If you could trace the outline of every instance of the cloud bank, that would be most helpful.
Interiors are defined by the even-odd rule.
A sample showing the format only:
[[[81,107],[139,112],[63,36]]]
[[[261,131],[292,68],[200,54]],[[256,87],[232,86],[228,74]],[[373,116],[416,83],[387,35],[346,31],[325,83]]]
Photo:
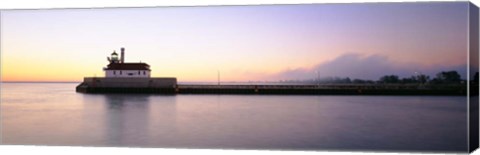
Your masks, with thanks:
[[[464,78],[466,78],[467,69],[467,65],[449,66],[441,64],[431,67],[427,67],[416,64],[396,64],[387,57],[382,55],[363,55],[355,53],[347,53],[325,63],[319,64],[312,68],[304,68],[290,69],[270,76],[269,79],[280,80],[312,79],[317,77],[317,71],[320,77],[349,77],[352,79],[356,78],[361,79],[378,80],[381,76],[394,74],[403,77],[409,77],[413,75],[417,72],[431,76],[433,78],[435,74],[441,71],[456,70]]]

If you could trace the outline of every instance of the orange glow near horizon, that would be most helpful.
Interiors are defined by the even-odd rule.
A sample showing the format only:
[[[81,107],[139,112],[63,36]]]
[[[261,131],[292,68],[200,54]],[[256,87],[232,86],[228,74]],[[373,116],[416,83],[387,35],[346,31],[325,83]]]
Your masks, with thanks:
[[[151,77],[175,77],[180,81],[217,81],[217,70],[222,81],[272,81],[290,79],[308,79],[315,78],[317,70],[323,77],[332,76],[344,76],[377,78],[377,75],[402,73],[406,77],[415,72],[432,72],[442,69],[458,69],[467,63],[467,46],[468,2],[456,3],[414,3],[404,4],[320,5],[238,6],[208,7],[85,9],[33,10],[2,10],[1,19],[1,82],[24,81],[70,81],[74,82],[82,81],[84,77],[104,77],[103,69],[107,64],[106,58],[114,49],[118,52],[121,47],[126,47],[126,62],[146,62],[152,67]],[[367,70],[376,76],[369,77],[361,70]],[[346,59],[340,58],[352,53],[357,54]],[[369,56],[379,56],[369,62]],[[362,63],[362,67],[349,62]],[[384,64],[387,68],[377,68]],[[338,65],[342,70],[335,70]]]

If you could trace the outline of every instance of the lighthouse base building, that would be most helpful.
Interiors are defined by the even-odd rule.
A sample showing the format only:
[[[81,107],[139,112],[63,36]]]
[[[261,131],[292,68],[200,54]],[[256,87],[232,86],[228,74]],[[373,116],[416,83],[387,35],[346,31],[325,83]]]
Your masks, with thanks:
[[[103,69],[105,73],[105,77],[85,77],[83,82],[77,86],[76,90],[77,92],[92,93],[110,93],[108,92],[135,93],[135,92],[142,93],[148,92],[155,93],[175,93],[175,89],[177,86],[177,82],[176,78],[170,78],[166,77],[158,78],[151,78],[151,71],[150,66],[146,63],[125,63],[125,52],[124,48],[121,48],[121,55],[120,59],[115,51],[111,55],[111,57],[107,57],[109,64]]]

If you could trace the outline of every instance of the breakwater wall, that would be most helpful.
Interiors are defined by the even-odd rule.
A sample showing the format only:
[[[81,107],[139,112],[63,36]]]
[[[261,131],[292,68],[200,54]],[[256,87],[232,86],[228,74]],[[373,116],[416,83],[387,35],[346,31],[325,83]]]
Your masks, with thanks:
[[[433,86],[415,85],[388,85],[376,84],[366,85],[344,84],[335,84],[331,85],[178,85],[176,88],[176,93],[181,94],[270,94],[315,95],[466,95],[466,86],[454,85]]]
[[[111,87],[99,86],[99,85],[81,88],[77,87],[77,92],[92,93],[141,93],[164,94],[263,94],[304,95],[466,95],[467,91],[466,85],[434,85],[404,84],[342,84],[320,85],[184,85],[176,84],[176,80],[174,86],[171,82],[167,85],[158,86],[152,85],[145,87]]]
[[[149,93],[170,94],[175,93],[173,89],[177,86],[177,82],[176,78],[102,78],[90,77],[88,78],[84,78],[84,82],[83,82],[76,87],[76,92],[89,93]]]

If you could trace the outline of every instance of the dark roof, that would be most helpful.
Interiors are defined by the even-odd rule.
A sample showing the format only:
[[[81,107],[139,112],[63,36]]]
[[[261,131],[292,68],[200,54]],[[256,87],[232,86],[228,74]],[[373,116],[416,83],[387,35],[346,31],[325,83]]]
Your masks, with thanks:
[[[105,70],[150,70],[149,65],[145,63],[110,63]]]

